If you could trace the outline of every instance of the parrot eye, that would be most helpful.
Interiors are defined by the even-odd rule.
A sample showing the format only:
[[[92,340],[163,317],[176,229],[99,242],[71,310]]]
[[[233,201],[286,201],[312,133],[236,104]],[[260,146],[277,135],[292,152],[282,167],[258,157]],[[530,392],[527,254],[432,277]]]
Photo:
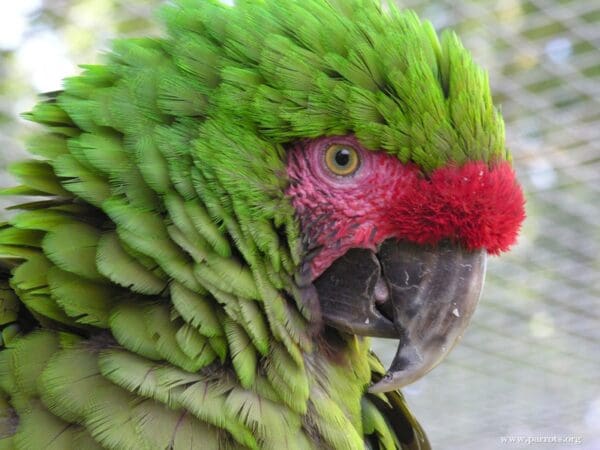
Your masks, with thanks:
[[[348,176],[354,174],[360,166],[360,159],[358,151],[349,145],[333,144],[328,147],[325,153],[325,162],[329,170],[334,174],[340,176]]]

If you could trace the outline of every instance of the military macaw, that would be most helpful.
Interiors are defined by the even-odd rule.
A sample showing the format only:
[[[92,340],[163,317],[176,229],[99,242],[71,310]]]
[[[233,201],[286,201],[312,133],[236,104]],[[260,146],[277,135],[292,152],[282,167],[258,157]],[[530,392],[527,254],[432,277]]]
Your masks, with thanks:
[[[425,433],[409,411],[398,389],[421,377],[441,361],[463,334],[481,293],[487,255],[503,253],[515,242],[524,214],[524,199],[505,146],[503,118],[492,102],[488,79],[452,32],[437,33],[413,13],[373,0],[240,0],[232,7],[213,0],[178,0],[160,10],[165,37],[115,40],[104,64],[85,66],[82,74],[66,80],[63,91],[49,94],[26,116],[44,127],[27,145],[33,158],[10,167],[21,184],[3,193],[40,198],[15,203],[16,213],[0,230],[0,449],[359,449],[430,448]],[[370,349],[369,335],[397,339],[398,351],[387,372]]]

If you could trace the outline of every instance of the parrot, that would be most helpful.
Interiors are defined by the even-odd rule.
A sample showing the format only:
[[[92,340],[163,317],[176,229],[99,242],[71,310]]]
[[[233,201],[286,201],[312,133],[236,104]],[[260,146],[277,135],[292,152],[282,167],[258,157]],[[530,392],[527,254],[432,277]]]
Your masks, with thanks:
[[[40,128],[27,142],[30,159],[10,165],[18,183],[1,194],[19,197],[0,229],[0,449],[428,449],[432,445],[399,390],[438,366],[463,335],[481,295],[488,256],[505,252],[515,243],[525,216],[524,196],[506,147],[502,114],[493,102],[488,78],[453,31],[438,32],[413,12],[376,0],[237,0],[233,6],[216,0],[176,0],[160,7],[157,16],[164,29],[160,36],[116,39],[99,64],[83,65],[81,74],[65,79],[62,91],[46,93],[26,117]],[[399,345],[388,369],[371,350],[372,337],[394,339]]]

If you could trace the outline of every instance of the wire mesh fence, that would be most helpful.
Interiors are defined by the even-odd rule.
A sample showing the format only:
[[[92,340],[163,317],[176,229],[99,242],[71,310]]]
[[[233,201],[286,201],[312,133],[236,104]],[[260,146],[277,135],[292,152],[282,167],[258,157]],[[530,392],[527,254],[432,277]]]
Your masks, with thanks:
[[[511,254],[490,260],[484,296],[463,341],[440,367],[404,391],[410,404],[428,432],[435,449],[463,449],[528,448],[532,443],[555,449],[580,448],[600,449],[600,136],[600,2],[577,0],[434,1],[404,0],[400,3],[432,21],[437,29],[454,28],[474,54],[476,60],[488,69],[497,103],[501,105],[506,122],[507,144],[514,153],[516,171],[526,190],[528,217],[518,245]],[[150,10],[160,1],[56,1],[26,0],[22,4],[31,6],[18,44],[4,45],[0,31],[0,144],[2,148],[0,164],[19,157],[20,140],[27,127],[16,120],[16,113],[30,107],[34,100],[33,92],[50,79],[74,70],[73,62],[89,61],[96,49],[105,45],[108,38],[121,33],[136,34],[151,28]],[[53,73],[49,67],[30,61],[32,40],[41,36],[60,47],[59,60],[64,73]],[[391,359],[394,349],[384,341],[374,343],[383,358]]]

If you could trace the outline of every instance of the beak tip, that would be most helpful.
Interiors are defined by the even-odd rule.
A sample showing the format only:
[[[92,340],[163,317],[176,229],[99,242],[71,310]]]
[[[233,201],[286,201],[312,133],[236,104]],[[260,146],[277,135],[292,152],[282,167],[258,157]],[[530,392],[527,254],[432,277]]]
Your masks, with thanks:
[[[373,394],[389,392],[402,388],[411,383],[419,378],[419,376],[414,376],[415,374],[410,371],[400,371],[396,372],[392,371],[388,371],[379,381],[368,387],[368,392]]]
[[[384,387],[386,386],[382,386],[382,380],[370,386],[367,388],[368,393],[374,394],[383,393],[388,391],[390,391]]]

